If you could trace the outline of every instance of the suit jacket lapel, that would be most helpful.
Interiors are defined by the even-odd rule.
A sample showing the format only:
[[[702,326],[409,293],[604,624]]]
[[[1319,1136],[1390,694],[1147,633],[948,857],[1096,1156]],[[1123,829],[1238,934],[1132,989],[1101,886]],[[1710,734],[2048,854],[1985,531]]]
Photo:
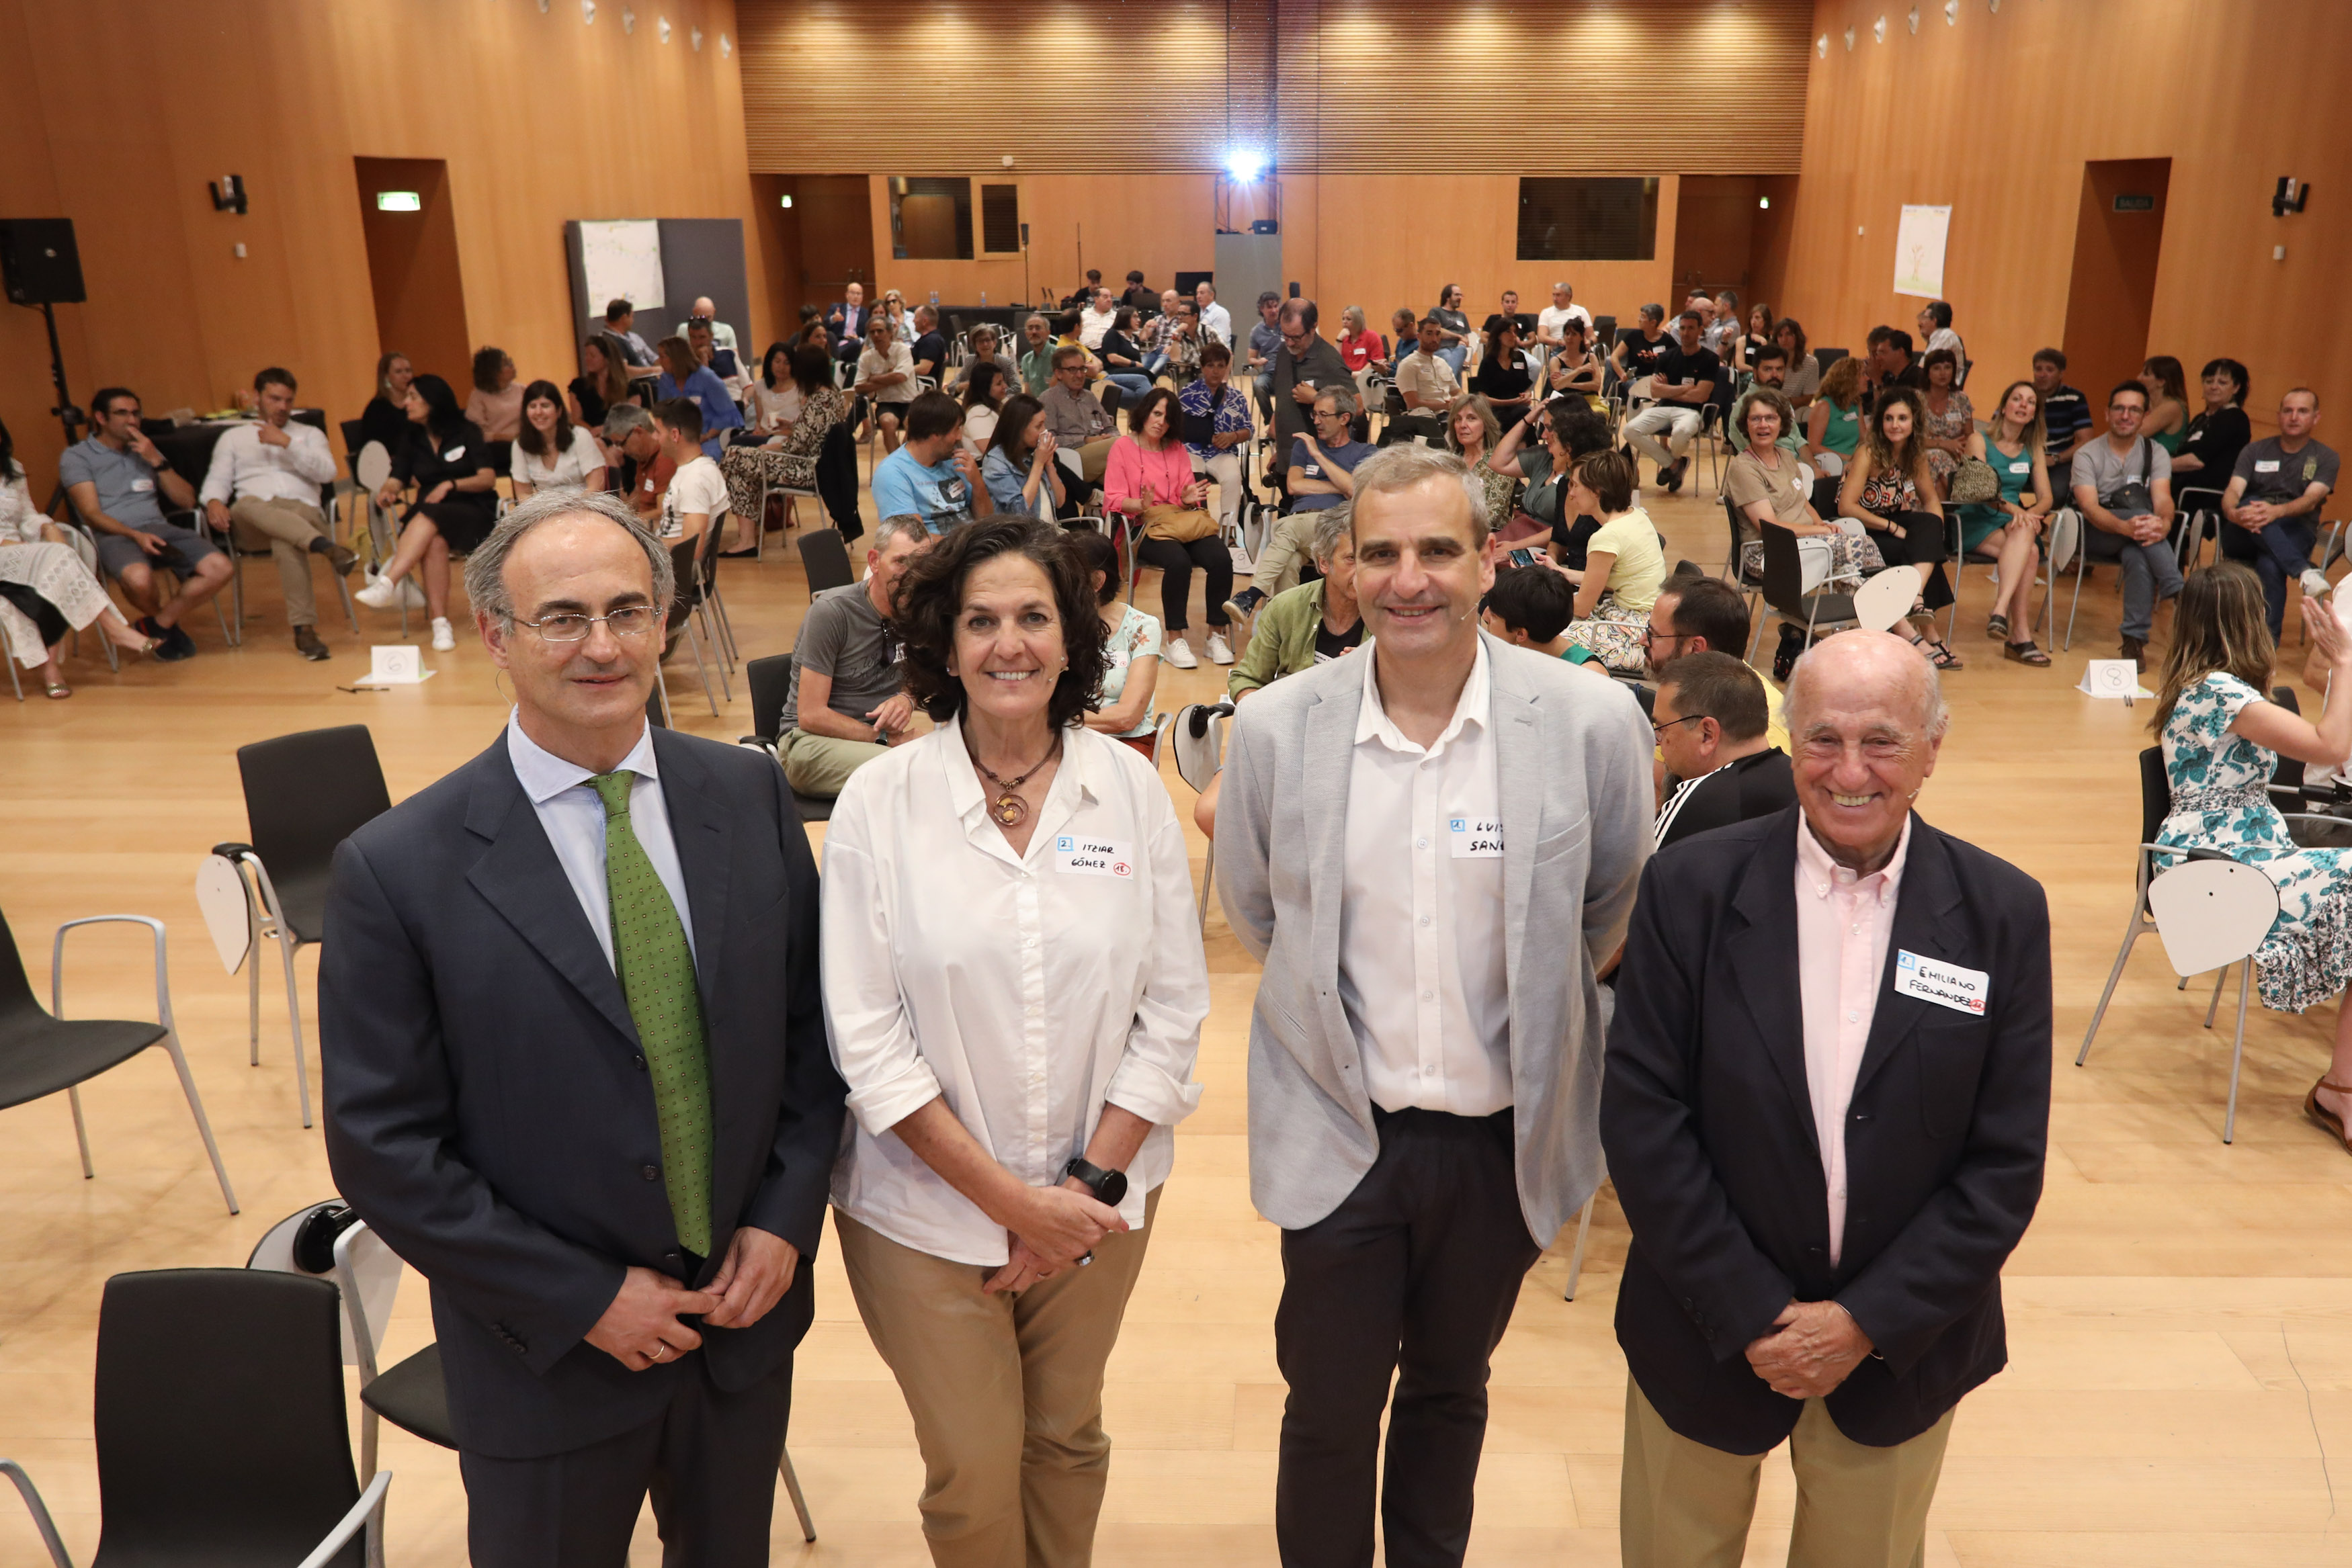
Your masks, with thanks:
[[[1301,765],[1301,793],[1309,841],[1311,942],[1314,974],[1337,975],[1339,969],[1339,932],[1346,878],[1346,824],[1355,733],[1361,705],[1361,683],[1349,681],[1339,692],[1323,697],[1308,709]],[[1335,989],[1318,1021],[1336,1061],[1355,1061],[1360,1054]]]
[[[1805,1065],[1802,1001],[1800,986],[1795,893],[1797,810],[1792,807],[1780,815],[1748,866],[1733,902],[1735,919],[1725,939],[1732,973],[1753,1018],[1759,1038],[1783,1084],[1809,1144],[1818,1144]]]
[[[674,732],[657,727],[653,732],[655,754],[662,774],[664,798],[686,887],[688,908],[680,913],[693,933],[698,985],[706,1019],[710,1018],[730,923],[726,919],[733,856],[731,829],[724,813],[717,808],[710,772]]]
[[[1915,814],[1879,992],[1854,1090],[1858,1096],[1935,1004],[1895,990],[1894,982],[1902,951],[1907,950],[1931,958],[1956,959],[1952,913],[1961,903],[1959,889],[1939,836]]]
[[[516,778],[503,735],[472,765],[476,774],[466,821],[467,830],[488,842],[467,873],[468,883],[634,1045],[639,1040],[620,982],[604,955],[538,818]]]

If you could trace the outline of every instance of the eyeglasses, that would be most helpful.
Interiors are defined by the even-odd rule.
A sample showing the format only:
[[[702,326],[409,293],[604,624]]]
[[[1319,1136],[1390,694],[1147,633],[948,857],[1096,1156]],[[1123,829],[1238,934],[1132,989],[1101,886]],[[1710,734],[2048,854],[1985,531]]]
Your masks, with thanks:
[[[657,621],[656,607],[650,605],[634,605],[619,608],[599,617],[572,613],[558,613],[532,621],[516,618],[516,623],[531,627],[543,641],[551,643],[573,643],[586,640],[593,625],[602,622],[615,637],[638,637],[651,632]]]
[[[1642,640],[1645,645],[1660,641],[1677,642],[1685,639],[1683,635],[1665,631],[1661,631],[1654,626],[1644,625]]]
[[[1656,738],[1663,739],[1663,734],[1667,730],[1681,725],[1691,723],[1708,716],[1699,715],[1685,716],[1662,724],[1654,722],[1651,727]]]

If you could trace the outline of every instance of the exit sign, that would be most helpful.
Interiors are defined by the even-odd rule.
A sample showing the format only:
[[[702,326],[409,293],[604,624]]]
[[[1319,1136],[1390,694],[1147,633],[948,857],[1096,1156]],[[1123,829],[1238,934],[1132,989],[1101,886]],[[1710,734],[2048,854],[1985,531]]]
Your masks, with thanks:
[[[2119,213],[2139,213],[2153,212],[2157,199],[2151,194],[2122,193],[2113,199],[2113,211]]]

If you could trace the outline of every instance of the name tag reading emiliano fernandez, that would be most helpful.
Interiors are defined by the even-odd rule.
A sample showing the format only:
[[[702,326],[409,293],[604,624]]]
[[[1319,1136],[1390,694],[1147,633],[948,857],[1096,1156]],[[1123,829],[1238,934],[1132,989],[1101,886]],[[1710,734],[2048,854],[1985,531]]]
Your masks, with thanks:
[[[1899,950],[1895,987],[1898,994],[1918,998],[1978,1018],[1986,1014],[1989,980],[1987,973],[1928,958],[1906,950]]]

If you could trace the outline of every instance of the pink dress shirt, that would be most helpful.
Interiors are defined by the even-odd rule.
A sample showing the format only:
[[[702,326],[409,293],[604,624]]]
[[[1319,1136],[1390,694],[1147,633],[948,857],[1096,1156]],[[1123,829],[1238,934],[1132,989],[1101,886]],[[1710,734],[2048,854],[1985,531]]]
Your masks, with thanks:
[[[1107,507],[1139,517],[1151,505],[1181,505],[1183,492],[1193,481],[1191,455],[1182,442],[1171,437],[1158,451],[1147,451],[1131,434],[1119,436],[1108,454],[1104,483]]]
[[[1844,1136],[1846,1118],[1878,999],[1909,836],[1908,818],[1889,862],[1879,872],[1862,878],[1832,859],[1799,816],[1795,878],[1799,971],[1806,1076],[1827,1190],[1829,1255],[1832,1268],[1840,1259],[1848,1197]]]

